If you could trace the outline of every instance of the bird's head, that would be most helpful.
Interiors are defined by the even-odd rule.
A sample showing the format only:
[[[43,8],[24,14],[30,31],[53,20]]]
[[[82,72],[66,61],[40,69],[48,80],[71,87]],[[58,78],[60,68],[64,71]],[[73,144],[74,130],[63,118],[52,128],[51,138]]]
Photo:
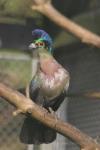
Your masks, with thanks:
[[[33,41],[29,46],[29,48],[35,50],[33,49],[43,48],[48,50],[46,51],[50,51],[48,52],[52,53],[52,43],[53,43],[51,38],[48,33],[43,30],[39,29],[36,29],[32,31]]]

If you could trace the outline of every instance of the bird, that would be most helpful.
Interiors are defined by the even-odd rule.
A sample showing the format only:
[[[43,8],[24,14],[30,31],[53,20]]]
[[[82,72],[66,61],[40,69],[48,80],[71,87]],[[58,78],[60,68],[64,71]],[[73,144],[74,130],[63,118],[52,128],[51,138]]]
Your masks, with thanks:
[[[47,109],[47,111],[51,113],[51,111],[56,112],[66,97],[68,90],[70,80],[70,76],[68,71],[60,64],[56,60],[53,55],[54,50],[53,47],[53,43],[52,39],[49,34],[45,31],[41,29],[34,29],[32,32],[33,40],[31,44],[29,45],[29,49],[31,49],[33,54],[33,60],[34,66],[33,70],[34,70],[32,79],[29,84],[29,97],[38,105],[46,109]],[[47,144],[52,142],[57,139],[56,138],[56,131],[44,125],[29,115],[25,118],[20,134],[20,139],[22,143],[29,144],[33,144],[37,145],[42,144]]]

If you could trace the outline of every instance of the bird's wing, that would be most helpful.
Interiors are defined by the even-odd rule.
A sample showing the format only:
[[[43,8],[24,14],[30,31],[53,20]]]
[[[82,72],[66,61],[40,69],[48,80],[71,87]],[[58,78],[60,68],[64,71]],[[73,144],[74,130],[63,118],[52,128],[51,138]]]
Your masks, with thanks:
[[[35,103],[38,96],[39,92],[39,87],[36,77],[34,77],[31,81],[29,87],[29,94],[31,99],[32,99]]]

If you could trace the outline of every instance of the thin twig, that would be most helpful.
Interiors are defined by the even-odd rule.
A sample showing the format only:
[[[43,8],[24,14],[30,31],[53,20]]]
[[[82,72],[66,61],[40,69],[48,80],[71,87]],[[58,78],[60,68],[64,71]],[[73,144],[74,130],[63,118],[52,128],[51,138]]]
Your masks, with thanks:
[[[87,150],[100,150],[100,146],[97,142],[87,135],[83,133],[79,130],[70,124],[64,122],[59,119],[55,118],[56,117],[46,111],[45,109],[40,107],[37,105],[32,101],[28,98],[27,98],[23,95],[17,91],[13,90],[10,88],[1,83],[0,84],[0,96],[1,96],[7,100],[10,103],[17,107],[18,112],[26,113],[30,113],[30,115],[34,118],[38,120],[42,123],[46,125],[51,128],[52,128],[61,134],[66,137],[68,137],[76,143],[82,148],[86,149]]]
[[[85,28],[72,21],[63,15],[58,11],[54,8],[50,1],[51,0],[33,0],[33,4],[32,9],[38,11],[47,17],[55,23],[64,29],[71,33],[78,38],[84,43],[93,45],[99,48],[100,48],[100,36],[99,36]]]

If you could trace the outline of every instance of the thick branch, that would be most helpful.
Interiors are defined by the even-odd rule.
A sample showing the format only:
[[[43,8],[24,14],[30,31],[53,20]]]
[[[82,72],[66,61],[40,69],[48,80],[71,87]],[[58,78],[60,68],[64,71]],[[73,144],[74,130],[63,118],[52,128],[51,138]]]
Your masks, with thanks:
[[[18,110],[17,112],[28,113],[26,112],[30,113],[30,115],[38,120],[49,127],[52,128],[64,136],[68,137],[78,144],[80,147],[89,150],[100,150],[100,146],[97,142],[87,135],[81,132],[70,124],[69,123],[65,123],[59,119],[55,119],[55,117],[49,113],[44,109],[35,104],[34,102],[27,98],[25,96],[18,92],[13,90],[6,86],[0,83],[0,96],[4,98],[14,105],[15,106],[16,106]]]
[[[34,6],[33,4],[32,9],[38,11],[46,16],[51,20],[64,29],[72,33],[73,34],[83,42],[89,44],[91,44],[99,48],[100,48],[100,36],[97,35],[86,29],[75,23],[63,15],[55,9],[52,5],[49,0],[33,0],[34,4],[33,2]]]

